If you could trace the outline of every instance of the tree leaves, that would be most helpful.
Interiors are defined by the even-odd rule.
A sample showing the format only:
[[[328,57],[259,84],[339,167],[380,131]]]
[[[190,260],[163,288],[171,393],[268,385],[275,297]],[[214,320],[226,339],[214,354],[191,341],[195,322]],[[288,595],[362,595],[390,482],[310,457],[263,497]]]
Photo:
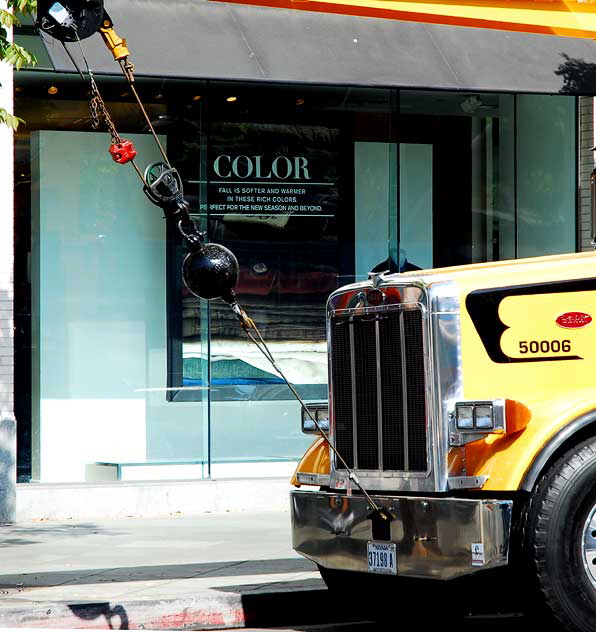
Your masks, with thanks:
[[[19,25],[20,24],[18,20],[15,15],[3,9],[0,9],[0,24],[6,28],[10,28],[15,25]]]
[[[37,0],[8,0],[7,4],[9,9],[14,9],[21,13],[28,14],[35,13],[37,6]]]
[[[19,71],[23,65],[34,65],[37,61],[34,55],[21,46],[15,43],[10,43],[5,49],[3,55],[3,61],[12,64]]]
[[[18,117],[8,113],[4,108],[0,108],[0,124],[6,125],[10,127],[16,131],[20,123],[24,123],[24,120]]]
[[[0,8],[0,62],[3,61],[12,65],[19,71],[25,65],[35,65],[37,61],[34,55],[21,46],[8,40],[8,31],[14,26],[19,24],[19,21],[11,11],[17,11],[26,15],[30,15],[36,11],[37,4],[37,0],[7,0],[7,5],[8,11]],[[9,113],[4,109],[0,107],[0,123],[8,126],[15,130],[23,120]]]

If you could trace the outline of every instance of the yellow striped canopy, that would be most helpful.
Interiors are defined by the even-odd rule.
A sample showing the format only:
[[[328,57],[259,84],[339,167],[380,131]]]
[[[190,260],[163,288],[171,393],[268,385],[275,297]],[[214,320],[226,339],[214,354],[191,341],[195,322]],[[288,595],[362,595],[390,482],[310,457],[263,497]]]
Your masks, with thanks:
[[[301,10],[428,23],[464,26],[588,38],[596,38],[596,0],[577,2],[562,0],[540,1],[536,0],[469,0],[429,2],[422,0],[405,1],[397,0],[223,0],[227,2]]]

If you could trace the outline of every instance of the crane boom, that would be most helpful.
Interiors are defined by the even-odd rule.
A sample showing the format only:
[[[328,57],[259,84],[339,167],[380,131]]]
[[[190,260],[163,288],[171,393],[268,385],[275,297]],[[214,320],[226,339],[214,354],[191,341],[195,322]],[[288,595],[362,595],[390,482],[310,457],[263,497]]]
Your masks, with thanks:
[[[427,23],[495,29],[502,30],[596,39],[596,0],[577,2],[566,0],[464,0],[452,1],[400,0],[222,0],[228,2],[282,8]]]

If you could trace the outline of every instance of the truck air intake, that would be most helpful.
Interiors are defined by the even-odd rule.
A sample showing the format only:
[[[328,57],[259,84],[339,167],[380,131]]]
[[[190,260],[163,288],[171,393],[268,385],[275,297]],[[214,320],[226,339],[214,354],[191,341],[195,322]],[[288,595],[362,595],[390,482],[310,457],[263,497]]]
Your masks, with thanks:
[[[425,379],[422,312],[419,308],[396,307],[385,311],[364,310],[359,314],[334,315],[331,319],[331,392],[333,400],[333,418],[336,447],[346,460],[349,467],[358,470],[384,470],[414,472],[424,472],[428,469],[427,456],[426,386]]]

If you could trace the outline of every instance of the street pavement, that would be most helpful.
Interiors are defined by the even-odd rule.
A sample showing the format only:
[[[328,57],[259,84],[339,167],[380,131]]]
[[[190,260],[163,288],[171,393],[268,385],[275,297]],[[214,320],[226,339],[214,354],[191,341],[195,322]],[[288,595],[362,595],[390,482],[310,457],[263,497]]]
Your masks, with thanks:
[[[109,521],[78,523],[35,522],[0,526],[0,627],[159,629],[234,627],[273,624],[289,610],[289,600],[311,599],[326,592],[314,565],[294,553],[291,547],[289,512],[263,513],[230,512],[189,517],[178,515],[157,519],[129,518]]]

